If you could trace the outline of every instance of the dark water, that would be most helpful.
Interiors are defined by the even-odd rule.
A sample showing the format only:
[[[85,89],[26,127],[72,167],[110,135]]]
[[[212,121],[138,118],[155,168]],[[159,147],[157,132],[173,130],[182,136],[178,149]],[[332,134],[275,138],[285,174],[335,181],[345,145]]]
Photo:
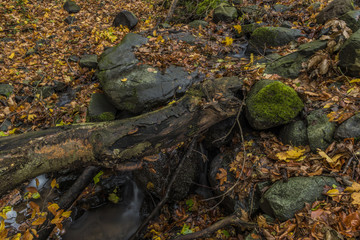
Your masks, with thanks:
[[[123,202],[113,206],[107,206],[98,208],[94,210],[89,210],[67,228],[66,233],[62,238],[64,240],[100,240],[104,239],[109,240],[127,240],[136,230],[141,223],[140,213],[140,208],[143,201],[143,195],[133,181],[129,181],[127,188],[124,192],[122,197],[124,200]]]

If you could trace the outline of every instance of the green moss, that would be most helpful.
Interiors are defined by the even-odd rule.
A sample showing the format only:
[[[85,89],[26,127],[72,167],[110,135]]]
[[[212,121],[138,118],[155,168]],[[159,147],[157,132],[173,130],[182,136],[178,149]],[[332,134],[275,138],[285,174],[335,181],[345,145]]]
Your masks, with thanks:
[[[206,0],[200,1],[198,4],[198,1],[194,1],[190,0],[191,1],[186,1],[184,4],[187,12],[190,13],[197,13],[195,14],[199,17],[205,17],[209,12],[217,7],[223,0]]]
[[[115,119],[115,117],[113,113],[109,112],[105,112],[103,113],[98,116],[101,121],[111,121]]]
[[[304,106],[301,100],[298,96],[296,92],[290,87],[278,81],[265,81],[261,85],[257,87],[258,92],[248,99],[247,103],[252,112],[253,117],[267,121],[283,123],[286,123],[296,116],[299,112]],[[264,87],[262,86],[267,85]]]
[[[251,35],[252,40],[251,40],[252,42],[257,44],[258,45],[262,45],[266,44],[270,46],[276,45],[276,42],[275,44],[274,39],[276,39],[277,33],[274,31],[270,30],[270,28],[268,27],[261,27],[254,30],[252,36]]]

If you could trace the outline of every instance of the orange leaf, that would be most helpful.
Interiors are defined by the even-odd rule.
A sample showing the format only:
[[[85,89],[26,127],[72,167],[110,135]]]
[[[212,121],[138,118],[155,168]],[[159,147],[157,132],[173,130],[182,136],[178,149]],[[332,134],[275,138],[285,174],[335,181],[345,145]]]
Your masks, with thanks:
[[[47,217],[39,217],[38,219],[33,222],[32,221],[32,225],[36,226],[41,225],[45,222],[46,218]]]
[[[54,203],[48,206],[48,209],[55,217],[56,215],[57,210],[61,207],[59,207],[58,204]]]

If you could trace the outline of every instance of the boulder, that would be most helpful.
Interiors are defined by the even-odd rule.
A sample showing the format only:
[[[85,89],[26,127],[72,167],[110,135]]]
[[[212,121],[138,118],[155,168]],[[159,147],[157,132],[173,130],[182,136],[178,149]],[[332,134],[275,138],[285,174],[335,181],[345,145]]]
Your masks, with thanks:
[[[288,86],[279,81],[265,80],[261,80],[254,85],[248,95],[246,102],[246,117],[251,126],[256,129],[262,130],[282,125],[288,123],[297,116],[299,112],[303,109],[303,103],[294,90]]]
[[[277,74],[283,77],[290,78],[297,78],[299,75],[302,68],[302,64],[307,61],[313,54],[319,50],[326,48],[327,45],[327,41],[314,40],[314,41],[300,45],[297,52],[292,53],[282,57],[271,63],[266,66],[265,73],[273,74]]]
[[[311,150],[315,152],[318,148],[322,150],[324,150],[332,143],[335,130],[335,123],[331,122],[329,122],[329,120],[326,115],[321,109],[313,111],[307,116],[306,120],[308,126],[307,130],[307,134],[309,143]]]
[[[299,37],[303,36],[303,35],[299,29],[292,29],[281,27],[260,27],[256,29],[255,29],[251,35],[249,44],[254,48],[257,49],[262,49],[265,47],[275,47],[285,45],[292,41],[296,40]]]
[[[93,54],[89,55],[83,55],[80,60],[79,63],[80,66],[92,69],[96,69],[98,64],[98,56],[96,54]]]
[[[63,8],[69,13],[78,13],[80,11],[80,7],[73,1],[71,0],[67,0],[64,5]]]
[[[352,10],[354,11],[350,11],[341,16],[339,19],[345,21],[348,28],[349,27],[352,31],[353,33],[357,31],[360,27],[360,23],[359,19],[360,15],[360,10]]]
[[[0,95],[2,95],[8,97],[12,94],[14,87],[12,85],[8,84],[0,84]]]
[[[182,94],[195,82],[195,78],[187,73],[182,67],[169,66],[163,73],[160,70],[144,64],[123,72],[117,74],[108,78],[101,78],[100,80],[102,88],[108,97],[117,109],[135,114],[139,114],[143,112],[148,111],[155,107],[165,104],[169,100],[177,95]]]
[[[341,17],[343,15],[349,11],[354,10],[354,5],[352,0],[334,0],[329,3],[316,17],[316,19],[317,23],[322,24],[326,23],[329,20]]]
[[[116,111],[115,107],[110,103],[104,94],[100,93],[93,93],[91,97],[90,103],[88,108],[87,121],[93,122],[110,121],[114,120],[115,119]]]
[[[330,177],[314,176],[316,177],[294,177],[289,179],[288,182],[278,181],[273,184],[264,194],[260,201],[260,206],[263,211],[267,214],[271,216],[276,218],[281,221],[285,221],[289,219],[294,217],[296,212],[304,208],[306,202],[307,203],[312,204],[314,201],[319,200],[326,199],[322,194],[324,186],[338,185],[335,179]]]
[[[222,3],[214,9],[213,16],[213,21],[216,23],[221,22],[219,21],[230,22],[234,20],[238,17],[237,10],[235,7],[231,6],[227,3]]]
[[[208,23],[206,21],[200,20],[195,20],[191,22],[188,24],[188,25],[193,28],[197,28],[196,29],[200,27],[200,26],[203,27],[203,28],[208,26]]]
[[[335,138],[339,139],[352,138],[360,138],[360,113],[358,113],[344,122],[339,126],[335,132]]]
[[[347,75],[355,77],[359,77],[360,75],[360,30],[358,30],[350,36],[350,38],[346,40],[339,52],[339,62],[338,64],[344,73]]]
[[[288,124],[283,127],[280,131],[279,136],[282,142],[286,144],[289,144],[295,146],[304,146],[308,145],[307,130],[306,125],[303,121],[299,120],[300,121],[295,121]]]
[[[117,14],[113,22],[113,26],[115,27],[119,27],[120,25],[128,27],[129,29],[133,29],[137,24],[138,23],[138,19],[132,12],[125,10],[124,10]]]
[[[134,66],[139,62],[132,51],[133,47],[137,46],[141,46],[143,44],[147,43],[148,39],[138,34],[133,33],[129,33],[122,39],[121,43],[113,47],[107,49],[100,55],[98,65],[98,71],[99,69],[98,76],[100,80],[103,77],[108,77],[115,76],[116,74],[129,69]]]

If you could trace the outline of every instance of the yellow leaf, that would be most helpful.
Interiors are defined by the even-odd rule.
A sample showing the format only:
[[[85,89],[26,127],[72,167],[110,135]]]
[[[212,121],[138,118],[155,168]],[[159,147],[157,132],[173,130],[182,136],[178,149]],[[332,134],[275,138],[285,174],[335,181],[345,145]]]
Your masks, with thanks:
[[[156,37],[157,35],[157,33],[155,29],[153,32],[153,36]]]
[[[152,182],[148,182],[147,185],[147,189],[152,190],[150,189],[154,189],[154,184]]]
[[[345,188],[344,192],[345,191],[350,192],[360,192],[360,184],[356,182],[353,182],[351,187],[349,187]]]
[[[353,192],[351,196],[353,200],[352,203],[352,204],[360,206],[360,192]]]
[[[242,30],[241,25],[235,25],[233,26],[236,31],[240,34]]]
[[[39,217],[38,219],[33,222],[32,221],[32,225],[37,226],[37,225],[41,225],[45,222],[46,218],[47,217]]]
[[[61,216],[65,218],[71,217],[70,216],[72,211],[66,211],[62,213]]]
[[[223,43],[227,46],[228,46],[232,45],[233,41],[234,40],[230,37],[226,37],[225,40],[222,41],[222,43]]]
[[[290,160],[295,160],[300,161],[304,159],[305,157],[304,155],[302,158],[302,156],[306,151],[306,149],[302,149],[297,147],[291,147],[289,151],[277,153],[276,156],[279,160],[283,160],[288,162]]]
[[[51,183],[51,188],[57,187],[58,189],[59,187],[59,186],[56,181],[56,179],[53,179]]]
[[[27,118],[30,122],[31,121],[35,119],[36,118],[36,114],[29,114]]]
[[[339,194],[339,190],[337,189],[332,189],[328,191],[327,190],[327,195],[331,197],[338,196]]]
[[[326,160],[331,167],[334,167],[342,163],[338,160],[344,155],[342,154],[338,154],[333,157],[334,158],[329,157],[326,153],[319,149],[318,148],[318,153],[322,158]]]
[[[356,79],[354,79],[349,82],[351,83],[356,83],[360,82],[360,79],[358,78]]]
[[[122,82],[126,82],[127,80],[127,78],[125,78],[121,79]]]
[[[13,59],[15,55],[14,51],[12,54],[11,52],[11,55],[7,58],[12,59]]]
[[[60,207],[59,208],[58,204],[54,203],[48,206],[48,210],[55,216],[57,211]]]
[[[322,108],[330,108],[333,104],[334,103],[328,103]]]

